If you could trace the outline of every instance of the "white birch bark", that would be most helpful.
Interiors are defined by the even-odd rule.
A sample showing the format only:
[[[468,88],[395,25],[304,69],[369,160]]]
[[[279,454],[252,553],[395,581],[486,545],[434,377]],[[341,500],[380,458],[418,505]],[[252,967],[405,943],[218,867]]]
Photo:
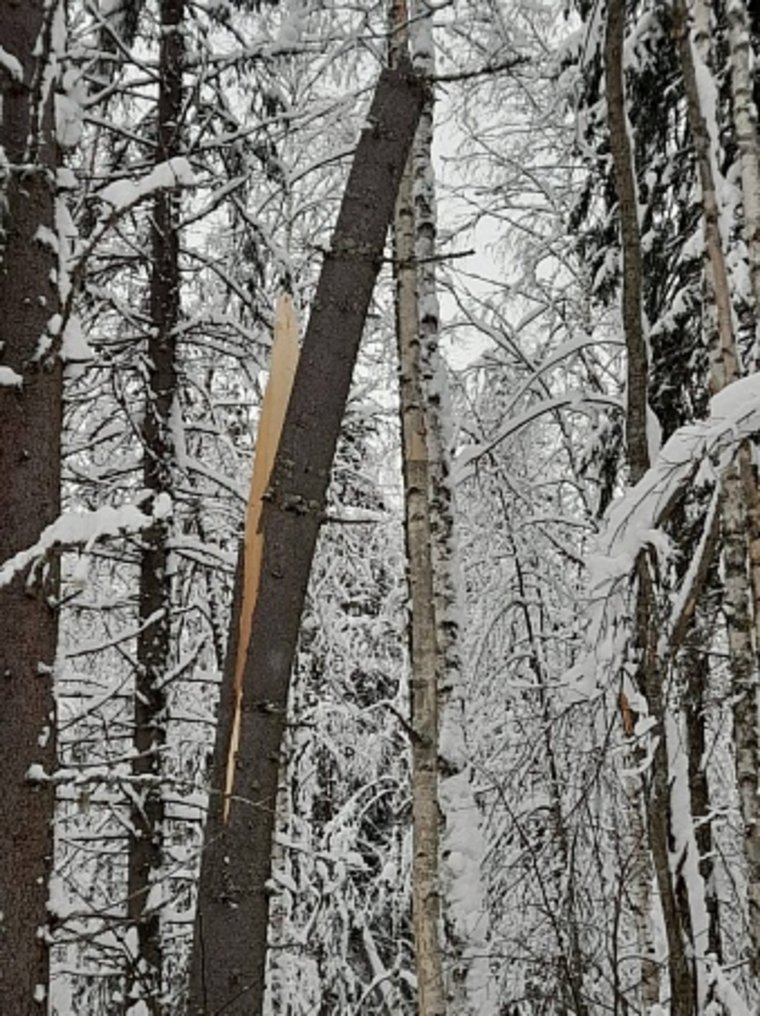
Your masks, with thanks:
[[[437,686],[438,648],[436,636],[429,491],[430,483],[420,346],[415,249],[415,216],[412,171],[413,157],[411,152],[399,188],[394,217],[396,296],[396,324],[400,371],[400,405],[405,506],[405,531],[410,601],[409,645],[411,668],[412,773],[412,916],[419,1016],[446,1016],[442,965],[440,915],[438,775],[438,697]],[[396,66],[408,45],[406,0],[394,0],[391,10],[391,63]]]
[[[449,480],[451,468],[450,402],[445,368],[439,352],[439,313],[435,267],[436,249],[436,197],[432,153],[434,130],[434,108],[432,91],[424,106],[412,153],[415,227],[421,379],[429,469],[429,489],[437,654],[439,803],[442,816],[440,886],[446,956],[444,975],[449,1010],[469,1016],[492,1016],[497,1010],[488,956],[490,935],[488,912],[482,878],[482,863],[485,847],[465,742],[464,667],[459,643],[464,614],[460,598],[461,578],[456,547],[454,490]],[[432,7],[427,0],[410,0],[412,58],[415,68],[428,78],[435,75],[435,58],[432,28]]]
[[[729,30],[731,91],[735,134],[739,151],[744,219],[744,233],[748,251],[752,289],[755,307],[755,361],[760,354],[760,138],[758,134],[758,116],[753,99],[752,78],[750,68],[750,39],[747,8],[745,0],[731,0],[726,8]]]
[[[760,756],[758,749],[758,685],[757,630],[760,619],[760,502],[751,445],[745,440],[738,449],[736,461],[723,476],[722,520],[725,596],[732,675],[735,763],[744,830],[744,848],[747,867],[752,966],[755,974],[760,974],[760,810],[758,803]],[[711,135],[709,124],[714,122],[714,109],[707,108],[713,96],[705,93],[709,75],[709,15],[703,0],[696,0],[693,9],[693,32],[688,31],[688,11],[685,0],[677,0],[675,10],[679,23],[679,43],[690,128],[694,139],[702,194],[708,285],[712,296],[716,322],[710,348],[710,379],[713,395],[741,376],[734,332],[730,288],[722,238],[719,201],[716,186],[719,179],[716,156],[720,139]]]

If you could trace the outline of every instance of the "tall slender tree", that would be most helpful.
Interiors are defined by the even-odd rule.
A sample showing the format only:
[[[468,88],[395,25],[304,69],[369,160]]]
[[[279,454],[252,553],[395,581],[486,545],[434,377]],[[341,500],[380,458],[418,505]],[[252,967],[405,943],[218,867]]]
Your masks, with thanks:
[[[167,723],[165,687],[175,653],[172,636],[173,580],[170,567],[170,513],[159,511],[153,524],[143,532],[140,564],[139,625],[136,648],[134,753],[132,771],[135,778],[135,800],[132,808],[128,871],[128,916],[136,931],[136,950],[129,973],[128,1006],[141,999],[152,1016],[162,1014],[162,941],[159,906],[150,890],[161,882],[165,812],[161,774]],[[153,199],[151,235],[150,320],[144,365],[145,403],[142,434],[144,487],[150,498],[153,512],[158,498],[172,499],[176,473],[175,443],[180,409],[177,381],[177,335],[181,304],[179,196],[172,188],[160,188]],[[159,167],[181,153],[183,128],[184,0],[160,0],[159,11],[158,88],[155,161]]]

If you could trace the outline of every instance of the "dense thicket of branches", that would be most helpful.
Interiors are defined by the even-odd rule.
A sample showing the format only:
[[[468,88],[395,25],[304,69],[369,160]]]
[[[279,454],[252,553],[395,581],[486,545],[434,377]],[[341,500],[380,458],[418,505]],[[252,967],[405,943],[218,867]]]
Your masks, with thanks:
[[[65,1015],[187,1016],[189,972],[221,677],[228,652],[232,592],[278,294],[290,293],[304,323],[333,300],[365,321],[327,496],[309,536],[317,539],[291,676],[285,665],[275,707],[250,729],[278,728],[261,760],[262,735],[246,736],[245,765],[268,773],[256,888],[245,836],[229,848],[212,823],[201,899],[234,882],[220,909],[265,892],[257,925],[258,1014],[392,1014],[745,1016],[760,1005],[760,851],[758,709],[760,662],[760,497],[757,476],[760,314],[760,17],[749,0],[450,1],[75,0],[7,3],[0,7],[0,683],[0,1008]],[[367,316],[350,292],[316,290],[360,133],[375,129],[367,102],[382,69],[405,54],[426,84],[426,102]],[[213,971],[225,984],[246,977],[223,958],[220,934]],[[257,702],[258,660],[250,660],[248,698]],[[308,391],[314,421],[330,399]]]

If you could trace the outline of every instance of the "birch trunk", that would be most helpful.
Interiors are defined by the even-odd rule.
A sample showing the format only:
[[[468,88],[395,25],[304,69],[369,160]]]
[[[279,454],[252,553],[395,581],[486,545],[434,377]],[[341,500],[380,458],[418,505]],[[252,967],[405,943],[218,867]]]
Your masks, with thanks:
[[[744,848],[747,867],[752,965],[755,975],[760,974],[760,807],[758,803],[760,756],[758,749],[758,625],[760,621],[760,499],[751,445],[745,440],[738,449],[736,461],[723,475],[722,520],[725,600],[732,675],[735,762],[744,830]],[[702,195],[707,275],[714,308],[716,327],[711,329],[710,382],[714,394],[741,376],[733,324],[730,287],[721,234],[719,204],[716,189],[718,139],[710,136],[704,105],[709,101],[700,94],[697,72],[698,63],[709,74],[709,18],[702,0],[693,7],[695,31],[693,40],[688,25],[689,12],[684,0],[677,0],[675,7],[677,44],[683,73],[689,123],[696,152]]]
[[[401,434],[405,508],[404,521],[410,605],[408,637],[411,671],[412,774],[412,909],[418,1016],[446,1016],[442,963],[439,860],[437,643],[434,598],[429,492],[430,480],[420,354],[413,182],[413,153],[409,154],[400,183],[393,224],[396,289],[396,331],[399,360]],[[407,14],[404,0],[394,0],[392,19],[391,66],[398,66],[401,54],[408,49]]]
[[[63,14],[59,3],[29,0],[0,4],[0,47],[4,55],[0,72],[0,319],[3,323],[0,356],[0,564],[38,541],[41,531],[58,517],[60,510],[61,361],[49,326],[59,307],[56,252],[37,237],[55,232],[56,151],[53,122],[55,65],[52,50],[52,24],[61,30]],[[26,779],[32,764],[50,772],[55,765],[54,708],[52,680],[57,644],[57,563],[51,557],[30,574],[18,574],[0,590],[0,681],[3,693],[0,708],[0,856],[0,1010],[20,1016],[42,1013],[48,985],[47,913],[48,881],[53,850],[52,831],[54,793],[52,784]]]
[[[137,790],[132,809],[128,865],[128,920],[136,931],[136,953],[130,957],[126,1011],[140,1000],[149,1016],[159,1016],[164,1011],[162,1001],[163,954],[160,910],[151,891],[162,877],[165,808],[161,783],[162,753],[166,738],[166,699],[163,686],[172,661],[172,580],[169,557],[170,519],[161,517],[144,532],[141,553],[139,601],[140,628],[137,640],[137,666],[134,701],[134,755],[132,770]],[[159,190],[154,198],[151,248],[150,314],[152,326],[148,337],[146,357],[147,388],[143,433],[143,483],[154,499],[173,495],[175,451],[172,431],[177,399],[176,333],[180,311],[178,196],[170,190]],[[185,0],[161,0],[159,11],[161,28],[156,163],[161,163],[179,154],[183,95],[182,82],[184,51],[182,28]]]
[[[452,444],[449,422],[451,409],[446,371],[439,351],[440,327],[436,273],[436,194],[432,155],[434,131],[434,97],[431,91],[424,103],[412,155],[421,388],[429,469],[430,524],[437,653],[436,682],[438,698],[438,796],[442,821],[439,873],[445,954],[444,981],[449,1011],[467,1016],[493,1016],[497,1006],[489,961],[490,925],[482,872],[485,847],[465,741],[466,715],[464,698],[465,666],[461,651],[461,626],[465,615],[460,593],[463,581],[459,565],[455,526],[456,508],[454,490],[450,481]],[[435,76],[435,52],[432,28],[433,6],[426,0],[410,0],[412,60],[416,69],[429,79]]]
[[[734,127],[738,147],[741,174],[744,236],[747,246],[755,311],[755,363],[760,356],[760,139],[758,133],[758,115],[753,99],[753,82],[750,67],[750,54],[751,46],[748,13],[745,0],[730,0],[726,8],[729,29],[731,93]]]
[[[758,133],[758,114],[753,98],[753,82],[750,66],[750,33],[748,12],[744,0],[731,0],[727,9],[729,32],[732,100],[734,124],[740,159],[745,239],[748,251],[755,315],[755,366],[760,362],[760,137]],[[754,975],[760,978],[760,813],[758,775],[760,752],[758,744],[759,700],[756,672],[734,719],[744,733],[737,747],[737,766],[745,832],[745,840],[749,872],[749,901]],[[744,453],[741,467],[745,498],[748,510],[755,647],[760,652],[760,502],[756,469],[747,449]]]

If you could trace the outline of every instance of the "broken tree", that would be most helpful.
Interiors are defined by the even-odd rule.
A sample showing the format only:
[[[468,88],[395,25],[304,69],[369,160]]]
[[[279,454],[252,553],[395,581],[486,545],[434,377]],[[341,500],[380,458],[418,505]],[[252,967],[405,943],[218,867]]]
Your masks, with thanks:
[[[268,888],[280,758],[291,672],[308,578],[324,508],[326,491],[359,344],[401,178],[422,107],[424,87],[406,62],[381,74],[349,176],[330,250],[326,253],[261,516],[262,551],[261,572],[244,669],[237,751],[228,810],[222,793],[230,750],[233,707],[229,665],[222,696],[213,765],[212,788],[201,875],[191,976],[189,1013],[258,1016],[263,1008],[269,907]],[[240,617],[234,617],[228,659],[235,659]],[[244,580],[241,566],[235,585]]]

